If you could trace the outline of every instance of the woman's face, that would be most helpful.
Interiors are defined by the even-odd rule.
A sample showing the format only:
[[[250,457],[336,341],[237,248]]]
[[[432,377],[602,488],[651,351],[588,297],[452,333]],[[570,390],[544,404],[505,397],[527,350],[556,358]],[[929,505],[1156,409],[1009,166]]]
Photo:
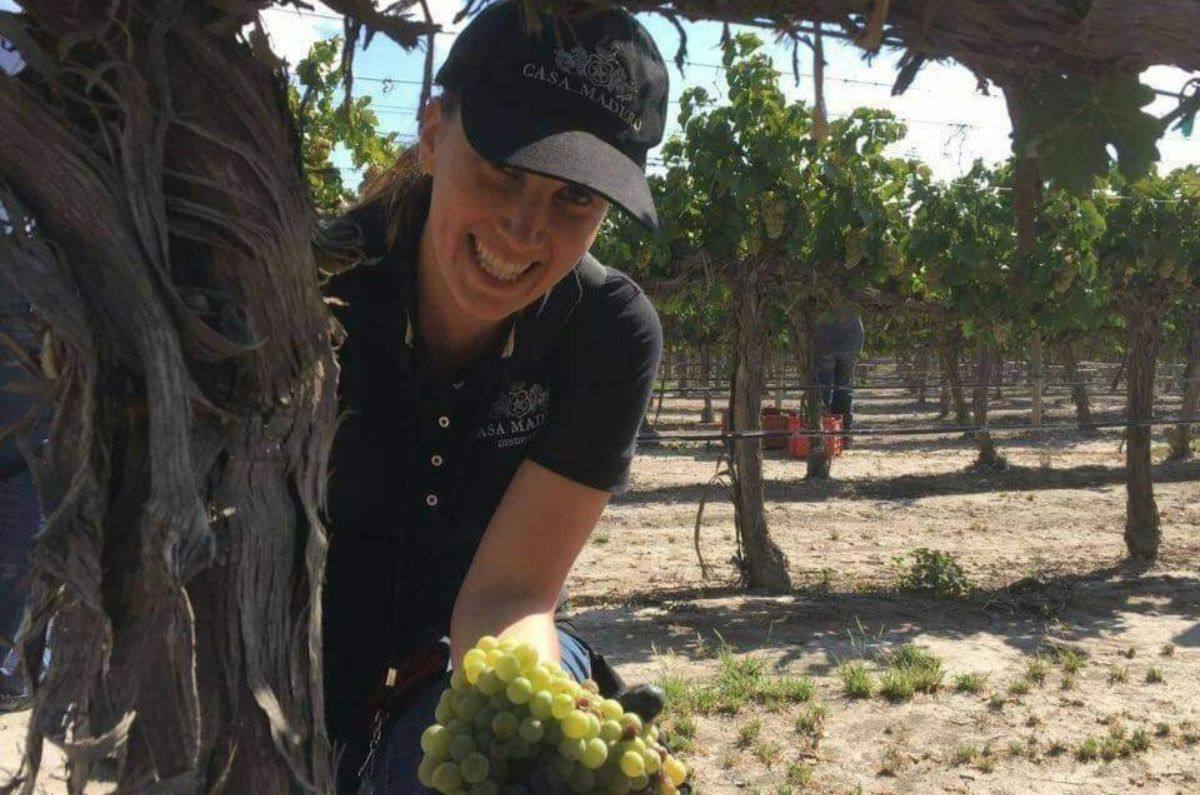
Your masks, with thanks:
[[[429,104],[423,118],[419,149],[421,168],[433,177],[431,208],[421,242],[423,259],[430,259],[458,310],[482,322],[502,320],[546,293],[576,265],[592,244],[609,205],[606,200],[587,188],[491,163],[476,152],[467,141],[457,113],[446,113],[436,100]]]

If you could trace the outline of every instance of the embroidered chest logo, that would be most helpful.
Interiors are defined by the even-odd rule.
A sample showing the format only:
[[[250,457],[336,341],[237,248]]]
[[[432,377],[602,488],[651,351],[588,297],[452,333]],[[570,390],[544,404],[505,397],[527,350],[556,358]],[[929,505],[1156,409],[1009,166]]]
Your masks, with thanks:
[[[543,385],[514,382],[507,391],[499,395],[493,405],[486,421],[477,434],[478,439],[493,439],[497,448],[523,445],[532,437],[535,431],[545,423],[549,410],[550,393]]]
[[[619,57],[615,48],[601,46],[591,53],[579,45],[571,49],[558,48],[554,63],[549,65],[530,62],[523,64],[522,75],[526,78],[538,80],[584,97],[619,117],[637,132],[641,130],[642,120],[626,105],[637,97],[637,86]]]

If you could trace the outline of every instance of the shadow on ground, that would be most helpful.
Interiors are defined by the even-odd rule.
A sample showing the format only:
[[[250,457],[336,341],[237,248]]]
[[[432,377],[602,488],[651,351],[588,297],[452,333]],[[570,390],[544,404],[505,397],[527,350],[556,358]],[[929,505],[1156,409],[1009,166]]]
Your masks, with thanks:
[[[935,496],[975,494],[999,491],[1028,491],[1066,489],[1093,489],[1124,485],[1125,467],[1082,465],[1068,468],[1052,468],[1011,466],[999,471],[959,471],[886,477],[860,477],[849,480],[804,480],[802,465],[794,479],[768,480],[764,485],[767,502],[817,502],[833,499],[889,500],[908,501]],[[702,482],[634,490],[613,499],[613,505],[638,505],[658,503],[697,503],[707,490],[710,501],[729,501],[725,489],[710,489]],[[1153,476],[1155,484],[1200,481],[1200,460],[1165,463],[1155,466]]]
[[[749,594],[734,587],[644,593],[624,605],[576,603],[576,622],[610,660],[618,664],[651,662],[655,647],[698,658],[722,639],[736,654],[768,650],[779,655],[779,667],[803,659],[810,674],[828,674],[843,660],[869,653],[877,644],[900,644],[922,636],[958,641],[987,636],[1023,653],[1032,653],[1049,642],[1070,644],[1117,635],[1127,627],[1131,613],[1193,624],[1170,638],[1179,647],[1200,647],[1200,574],[1146,570],[1123,564],[1083,573],[1025,579],[1002,588],[979,592],[966,601],[943,600],[905,593],[853,594],[806,587],[784,597]]]

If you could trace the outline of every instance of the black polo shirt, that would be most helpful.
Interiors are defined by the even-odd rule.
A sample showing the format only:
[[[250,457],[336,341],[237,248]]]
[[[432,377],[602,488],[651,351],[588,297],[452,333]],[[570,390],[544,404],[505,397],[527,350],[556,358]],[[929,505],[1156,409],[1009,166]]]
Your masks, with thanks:
[[[378,255],[330,282],[328,293],[347,335],[339,350],[341,421],[332,450],[328,516],[331,533],[324,622],[327,705],[334,740],[358,745],[366,741],[368,702],[389,664],[447,635],[454,601],[487,525],[520,463],[527,458],[577,482],[600,490],[619,491],[624,485],[661,353],[661,329],[654,307],[632,279],[587,257],[553,289],[515,318],[498,348],[463,371],[447,377],[438,375],[420,338],[415,299],[415,234],[385,252],[381,218],[360,215],[365,253]]]

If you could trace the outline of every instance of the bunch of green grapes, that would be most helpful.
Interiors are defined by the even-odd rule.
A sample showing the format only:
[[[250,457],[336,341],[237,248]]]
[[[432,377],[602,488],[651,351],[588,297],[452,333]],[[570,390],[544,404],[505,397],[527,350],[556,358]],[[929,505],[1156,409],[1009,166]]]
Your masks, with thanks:
[[[462,666],[451,674],[450,688],[442,693],[435,715],[436,723],[427,729],[420,740],[424,756],[418,772],[420,784],[448,795],[537,795],[556,792],[674,795],[687,778],[687,768],[660,745],[658,727],[644,724],[636,713],[626,713],[619,702],[600,696],[595,682],[576,683],[555,661],[540,661],[533,646],[484,636],[464,657]]]

